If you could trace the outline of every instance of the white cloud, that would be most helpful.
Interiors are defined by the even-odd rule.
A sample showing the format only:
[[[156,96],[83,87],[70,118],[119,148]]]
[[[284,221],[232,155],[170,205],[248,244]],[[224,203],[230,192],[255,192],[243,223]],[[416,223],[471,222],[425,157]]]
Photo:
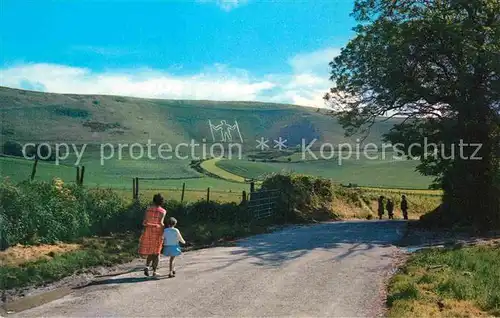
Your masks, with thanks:
[[[28,88],[25,86],[31,86],[43,87],[43,91],[59,93],[104,94],[157,98],[190,99],[237,100],[256,100],[260,92],[275,87],[274,83],[262,80],[253,80],[247,76],[242,76],[242,72],[236,72],[238,76],[232,76],[229,70],[219,65],[215,71],[201,73],[189,76],[173,76],[169,74],[149,69],[142,69],[131,71],[111,71],[98,73],[82,68],[51,64],[25,64],[11,67],[1,70],[0,85],[19,88]]]
[[[329,79],[329,63],[335,57],[340,54],[340,49],[336,48],[325,48],[316,51],[298,54],[290,58],[288,62],[293,71],[293,75],[284,88],[286,97],[292,100],[294,104],[318,107],[326,107],[323,97],[333,83]]]
[[[293,69],[295,73],[328,73],[328,63],[332,61],[334,57],[340,54],[340,49],[336,48],[324,48],[316,51],[298,54],[288,60]]]
[[[326,49],[318,51],[299,55],[290,58],[289,63],[292,68],[292,73],[284,74],[271,74],[258,78],[253,77],[248,70],[230,68],[220,63],[206,68],[195,74],[181,76],[162,71],[146,68],[96,72],[86,68],[68,66],[64,65],[39,63],[15,65],[0,69],[0,85],[10,87],[58,93],[99,94],[119,95],[152,98],[179,99],[202,99],[232,101],[263,101],[285,103],[316,107],[326,107],[322,98],[332,84],[328,79],[328,62],[338,50],[334,49]]]
[[[198,2],[203,3],[214,3],[222,9],[222,10],[226,11],[230,11],[248,2],[248,0],[198,0]]]

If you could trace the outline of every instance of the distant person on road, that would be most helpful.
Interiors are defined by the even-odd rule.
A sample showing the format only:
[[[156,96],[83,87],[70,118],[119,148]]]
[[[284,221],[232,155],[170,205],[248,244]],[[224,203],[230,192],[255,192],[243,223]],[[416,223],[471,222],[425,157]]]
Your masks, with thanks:
[[[170,257],[169,268],[169,277],[175,277],[176,271],[175,273],[174,263],[175,257],[181,255],[181,251],[179,243],[187,244],[186,243],[181,234],[179,230],[175,227],[178,221],[172,217],[167,221],[167,226],[164,231],[163,238],[164,244],[163,255]]]
[[[401,205],[400,206],[402,211],[403,217],[406,220],[408,220],[408,203],[405,195],[402,195]]]
[[[388,215],[389,219],[394,219],[394,204],[392,200],[390,198],[387,202],[386,209],[387,207]]]
[[[378,200],[378,213],[379,219],[382,219],[382,217],[384,213],[385,209],[384,204],[384,196],[380,196]]]
[[[146,257],[146,265],[144,269],[144,275],[149,276],[150,265],[153,271],[153,276],[155,276],[159,261],[159,256],[162,250],[163,242],[164,219],[167,212],[162,206],[164,202],[162,195],[158,193],[153,198],[153,203],[147,210],[143,222],[144,229],[140,238],[139,251],[138,251],[141,256]]]

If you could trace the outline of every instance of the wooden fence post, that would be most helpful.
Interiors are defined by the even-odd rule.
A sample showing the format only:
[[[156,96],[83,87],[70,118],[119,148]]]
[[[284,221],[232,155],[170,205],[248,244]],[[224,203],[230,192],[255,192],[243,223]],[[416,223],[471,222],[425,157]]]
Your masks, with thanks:
[[[207,203],[209,203],[210,199],[210,187],[208,187],[207,190]]]
[[[138,198],[137,195],[137,178],[133,178],[133,200],[136,200]]]
[[[136,184],[135,188],[136,192],[135,196],[137,200],[139,196],[139,179],[140,178],[136,177]]]
[[[33,165],[32,172],[30,178],[31,181],[33,181],[36,173],[38,161],[38,158],[36,158]]]
[[[82,166],[81,172],[80,176],[79,185],[83,185],[84,175],[85,170],[85,166]]]
[[[183,182],[182,190],[181,195],[181,202],[182,204],[184,200],[185,190],[185,182]]]
[[[250,193],[253,193],[255,190],[255,183],[252,181],[250,184]]]
[[[244,204],[246,203],[247,199],[247,195],[245,190],[243,190],[242,193],[242,199],[241,203]]]
[[[76,184],[79,185],[80,177],[80,168],[78,165],[76,168]]]

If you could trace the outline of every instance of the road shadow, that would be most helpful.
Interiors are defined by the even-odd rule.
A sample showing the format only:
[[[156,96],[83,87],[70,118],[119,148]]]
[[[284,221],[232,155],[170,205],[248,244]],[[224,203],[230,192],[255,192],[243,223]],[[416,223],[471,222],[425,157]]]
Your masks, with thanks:
[[[415,252],[422,249],[438,247],[448,249],[453,249],[492,242],[500,240],[500,231],[492,231],[480,234],[476,233],[472,227],[468,228],[454,229],[438,228],[436,229],[420,227],[418,222],[413,221],[409,223],[408,230],[405,236],[398,244],[400,248],[404,249],[408,252]]]
[[[214,272],[222,270],[244,261],[249,262],[257,266],[278,267],[286,262],[303,257],[314,251],[321,251],[332,254],[328,261],[337,262],[349,257],[363,253],[368,254],[373,248],[393,246],[404,235],[406,228],[406,221],[380,221],[342,221],[286,228],[274,232],[259,235],[237,241],[236,246],[216,247],[221,251],[217,256],[205,258],[201,257],[190,258],[182,266],[187,269],[192,268],[197,274]],[[146,282],[154,279],[149,277],[131,277],[97,280],[78,289],[98,285],[125,284]],[[141,267],[129,270],[123,274],[143,270]],[[160,276],[156,279],[166,279]]]
[[[237,249],[233,249],[230,253],[232,257],[224,264],[215,268],[217,270],[231,265],[244,259],[252,258],[255,265],[274,266],[280,266],[285,262],[302,257],[313,251],[321,250],[332,253],[331,261],[339,261],[354,254],[365,253],[376,247],[383,247],[394,246],[404,235],[406,228],[406,221],[380,221],[354,221],[332,222],[287,229],[268,234],[259,235],[240,241]],[[340,254],[338,247],[342,247]]]
[[[127,270],[122,271],[118,272],[114,272],[109,274],[97,275],[93,277],[97,278],[102,278],[119,276],[132,273],[134,272],[138,272],[143,271],[144,267],[143,265],[139,266],[136,266]]]
[[[156,281],[171,278],[167,275],[159,275],[155,277],[129,277],[110,279],[95,280],[87,284],[72,288],[75,290],[77,290],[93,286],[109,285],[114,284],[129,284],[145,282]]]

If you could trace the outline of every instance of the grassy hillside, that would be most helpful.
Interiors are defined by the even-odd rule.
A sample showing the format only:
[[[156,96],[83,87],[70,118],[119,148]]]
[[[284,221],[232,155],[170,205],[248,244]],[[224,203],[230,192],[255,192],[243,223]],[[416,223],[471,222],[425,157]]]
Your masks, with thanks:
[[[161,100],[114,96],[61,94],[43,93],[0,87],[0,107],[2,114],[2,126],[1,135],[4,140],[27,141],[69,141],[79,143],[124,142],[144,142],[150,139],[154,142],[161,143],[166,142],[174,144],[191,139],[200,140],[206,138],[209,143],[212,139],[207,121],[217,124],[224,119],[230,124],[238,121],[244,145],[251,149],[255,149],[255,140],[261,137],[272,138],[284,137],[290,145],[300,144],[302,138],[309,140],[316,138],[320,141],[335,143],[355,142],[356,138],[345,138],[343,128],[323,110],[319,112],[315,109],[291,105],[249,102],[192,101],[186,100]],[[389,129],[398,119],[376,124],[367,141],[380,142],[381,134]]]

